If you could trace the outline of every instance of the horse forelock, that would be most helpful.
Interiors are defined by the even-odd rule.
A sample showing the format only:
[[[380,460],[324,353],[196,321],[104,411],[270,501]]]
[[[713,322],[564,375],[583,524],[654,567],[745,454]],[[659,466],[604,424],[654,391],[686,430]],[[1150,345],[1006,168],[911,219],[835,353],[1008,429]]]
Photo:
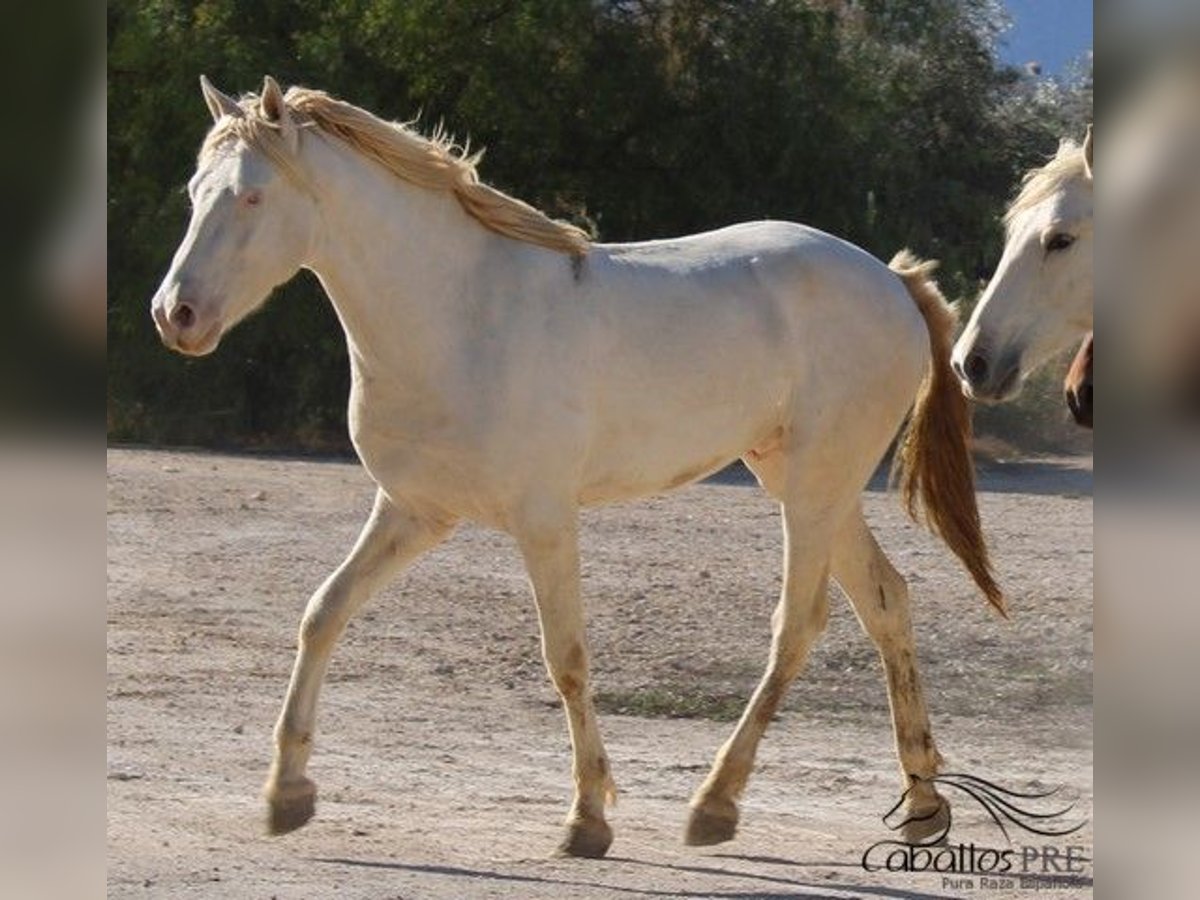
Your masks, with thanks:
[[[203,141],[198,157],[198,165],[203,165],[217,155],[231,142],[239,140],[262,153],[288,178],[305,189],[311,190],[311,186],[297,164],[293,155],[289,150],[278,126],[264,118],[259,111],[258,97],[246,94],[238,103],[245,114],[239,117],[225,116],[213,125]]]
[[[1061,144],[1054,158],[1041,167],[1027,172],[1022,181],[1021,189],[1003,217],[1006,228],[1011,232],[1016,219],[1022,214],[1042,204],[1050,198],[1066,189],[1070,183],[1078,179],[1087,179],[1088,175],[1083,146],[1067,138]]]
[[[484,153],[457,143],[440,125],[428,137],[417,132],[407,123],[388,122],[322,91],[293,86],[287,90],[284,102],[297,128],[316,128],[377,163],[402,180],[427,189],[451,192],[467,213],[490,230],[515,239],[574,256],[585,255],[591,242],[586,232],[570,223],[555,220],[528,204],[481,182],[477,166]],[[239,139],[263,153],[290,178],[311,189],[289,149],[278,124],[263,117],[258,96],[249,93],[238,100],[243,116],[223,116],[208,133],[200,152],[201,164],[231,139]]]

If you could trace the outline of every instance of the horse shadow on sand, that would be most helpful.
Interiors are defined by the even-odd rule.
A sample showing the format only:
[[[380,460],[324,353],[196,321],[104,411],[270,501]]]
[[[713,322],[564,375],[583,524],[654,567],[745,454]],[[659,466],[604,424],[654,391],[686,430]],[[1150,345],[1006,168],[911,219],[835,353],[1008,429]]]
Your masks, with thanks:
[[[976,483],[978,491],[1003,494],[1018,493],[1049,496],[1093,497],[1093,471],[1091,467],[1066,459],[1025,459],[1017,461],[981,461],[976,463]],[[753,474],[739,461],[703,480],[707,484],[738,486],[758,486]],[[884,492],[888,490],[890,467],[890,460],[885,460],[879,467],[865,489],[872,492]]]
[[[514,883],[563,888],[563,896],[624,895],[639,897],[717,898],[721,900],[783,900],[787,898],[805,898],[809,900],[845,900],[849,897],[878,898],[885,900],[954,900],[956,895],[929,892],[877,885],[831,884],[816,872],[806,873],[809,869],[840,868],[858,870],[858,863],[821,861],[805,862],[773,857],[721,854],[704,858],[694,863],[662,862],[627,857],[611,856],[604,862],[575,861],[579,869],[579,878],[568,877],[558,872],[548,873],[505,871],[501,869],[341,857],[315,857],[311,861],[331,866],[378,869],[449,878],[461,882],[462,896],[472,896],[485,882]],[[689,888],[643,887],[613,882],[603,876],[606,864],[615,864],[626,870],[641,866],[654,881],[672,872],[688,876],[709,876],[748,883],[745,890]],[[728,866],[726,863],[748,863],[760,868],[772,866],[789,872],[748,871]]]

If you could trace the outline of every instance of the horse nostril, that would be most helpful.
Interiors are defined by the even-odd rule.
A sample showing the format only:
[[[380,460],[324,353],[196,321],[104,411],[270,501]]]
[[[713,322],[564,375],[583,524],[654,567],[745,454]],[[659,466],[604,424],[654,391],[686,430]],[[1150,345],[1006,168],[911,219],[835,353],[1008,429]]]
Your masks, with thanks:
[[[969,382],[976,385],[982,382],[986,378],[988,371],[988,364],[986,358],[981,354],[976,352],[969,355],[965,362],[964,368],[966,376]]]
[[[177,327],[182,330],[186,330],[194,324],[196,317],[193,307],[188,302],[178,302],[169,314],[170,321]]]

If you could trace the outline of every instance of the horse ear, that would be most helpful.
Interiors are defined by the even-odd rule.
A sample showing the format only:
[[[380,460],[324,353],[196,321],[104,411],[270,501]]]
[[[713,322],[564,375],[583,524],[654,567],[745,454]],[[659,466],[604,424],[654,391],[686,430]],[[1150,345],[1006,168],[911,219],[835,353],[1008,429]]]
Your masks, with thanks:
[[[200,77],[200,84],[205,101],[215,122],[227,115],[236,118],[242,117],[245,113],[235,100],[217,89],[203,73]]]
[[[296,128],[290,112],[285,101],[283,92],[275,79],[269,75],[265,76],[260,99],[260,108],[263,118],[279,127],[281,134],[290,147],[295,148],[297,135]]]
[[[1086,135],[1083,146],[1083,150],[1086,173],[1089,179],[1093,179],[1093,127],[1091,123],[1087,127]]]

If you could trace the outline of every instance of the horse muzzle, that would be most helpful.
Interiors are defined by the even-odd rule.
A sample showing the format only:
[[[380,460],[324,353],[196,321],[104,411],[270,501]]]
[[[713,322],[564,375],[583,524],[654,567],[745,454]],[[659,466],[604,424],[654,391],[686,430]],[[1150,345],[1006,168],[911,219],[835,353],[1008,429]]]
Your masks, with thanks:
[[[1011,355],[1001,357],[999,366],[992,361],[986,348],[976,347],[961,356],[955,355],[951,364],[966,396],[973,400],[983,402],[1002,402],[1012,399],[1020,393],[1022,384],[1020,359]]]
[[[176,298],[162,303],[156,297],[151,309],[152,317],[161,340],[167,348],[185,355],[200,356],[213,352],[219,343],[222,333],[222,324],[219,318],[205,314],[203,307],[191,300]]]

